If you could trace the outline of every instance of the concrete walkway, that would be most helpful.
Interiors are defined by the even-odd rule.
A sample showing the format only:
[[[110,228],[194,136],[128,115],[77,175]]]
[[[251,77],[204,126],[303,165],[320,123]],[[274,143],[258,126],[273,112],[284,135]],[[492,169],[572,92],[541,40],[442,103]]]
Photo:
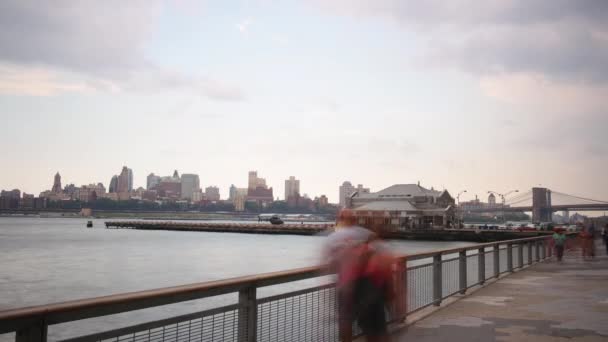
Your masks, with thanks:
[[[537,264],[508,276],[486,286],[408,327],[396,332],[392,341],[431,341],[436,342],[451,341],[608,341],[608,258],[605,253],[604,245],[598,243],[596,251],[600,254],[592,261],[583,261],[579,252],[568,253],[563,263],[552,260]]]

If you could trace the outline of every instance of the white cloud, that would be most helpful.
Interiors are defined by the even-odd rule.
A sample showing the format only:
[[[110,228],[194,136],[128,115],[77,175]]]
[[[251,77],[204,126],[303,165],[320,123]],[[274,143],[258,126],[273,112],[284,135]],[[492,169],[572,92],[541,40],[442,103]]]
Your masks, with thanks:
[[[4,76],[0,82],[0,91],[4,93],[38,96],[49,96],[67,92],[100,91],[163,91],[172,89],[189,90],[211,99],[226,101],[243,100],[243,90],[207,76],[189,74],[165,68],[150,61],[145,54],[144,47],[151,35],[162,9],[161,0],[137,0],[126,2],[116,0],[100,1],[85,0],[77,2],[62,0],[52,2],[39,2],[24,0],[7,0],[0,3],[0,63],[3,67],[0,71]]]
[[[247,18],[241,22],[237,24],[236,25],[237,30],[238,29],[240,33],[244,35],[248,35],[249,31],[249,26],[251,25],[252,21],[252,19],[251,18]]]

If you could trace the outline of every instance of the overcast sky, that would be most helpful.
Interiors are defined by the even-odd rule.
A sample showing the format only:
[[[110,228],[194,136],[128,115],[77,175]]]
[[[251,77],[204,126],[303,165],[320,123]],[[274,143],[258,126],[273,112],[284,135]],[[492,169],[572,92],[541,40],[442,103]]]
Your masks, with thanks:
[[[101,181],[105,186],[124,164],[133,169],[135,186],[145,186],[146,174],[199,173],[202,186],[217,185],[225,197],[231,184],[246,187],[248,170],[257,170],[275,190],[275,196],[283,197],[284,180],[292,175],[301,180],[301,192],[314,196],[324,194],[337,202],[339,185],[346,179],[378,190],[396,183],[415,183],[456,192],[468,189],[467,199],[494,191],[525,190],[540,184],[559,191],[608,200],[608,1],[454,0],[450,1],[388,0],[248,1],[40,1],[6,0],[0,2],[0,104],[2,160],[0,188],[37,193],[51,187],[53,174],[59,170],[64,183],[86,184]]]

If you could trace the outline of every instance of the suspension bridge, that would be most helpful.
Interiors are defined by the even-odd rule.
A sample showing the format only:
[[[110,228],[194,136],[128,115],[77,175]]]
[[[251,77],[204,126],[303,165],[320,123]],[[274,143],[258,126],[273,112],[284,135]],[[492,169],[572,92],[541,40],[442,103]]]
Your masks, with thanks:
[[[491,212],[532,212],[532,220],[536,222],[546,222],[551,221],[552,213],[561,211],[568,213],[571,211],[608,211],[608,201],[599,200],[587,198],[540,187],[535,187],[528,191],[506,199],[503,203],[492,206],[467,209],[468,212],[484,213]]]

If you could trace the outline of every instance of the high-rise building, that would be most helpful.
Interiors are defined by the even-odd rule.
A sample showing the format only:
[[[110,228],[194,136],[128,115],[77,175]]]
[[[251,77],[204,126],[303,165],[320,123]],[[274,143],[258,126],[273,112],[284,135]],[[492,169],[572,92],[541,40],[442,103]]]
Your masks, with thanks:
[[[200,183],[199,176],[195,174],[182,174],[181,179],[181,199],[187,199],[192,200],[192,196],[194,192],[200,190]],[[174,173],[174,179],[177,174],[177,170]]]
[[[220,195],[219,188],[215,186],[210,186],[206,188],[205,189],[205,196],[207,200],[212,201],[219,201],[220,199]]]
[[[58,171],[54,177],[54,181],[51,192],[52,191],[54,193],[60,193],[62,192],[61,179],[59,172]]]
[[[116,175],[114,175],[111,179],[108,189],[108,192],[111,193],[116,193],[118,189],[118,176]]]
[[[127,188],[129,192],[133,190],[133,173],[132,169],[128,168],[128,177],[127,179],[128,183]]]
[[[122,170],[119,176],[118,177],[117,191],[115,192],[121,193],[125,193],[130,192],[129,185],[133,186],[132,185],[132,173],[127,166],[123,166]]]
[[[287,200],[291,197],[295,197],[297,195],[296,194],[300,195],[300,181],[294,178],[296,177],[290,175],[289,179],[285,180],[285,200]]]
[[[354,187],[349,181],[345,181],[339,188],[339,204],[341,207],[345,207],[347,203],[347,197],[351,196],[355,191]]]
[[[252,190],[254,190],[258,188],[268,189],[267,185],[266,184],[266,180],[257,176],[257,171],[249,171],[248,178],[248,188]]]
[[[232,184],[229,189],[229,201],[234,202],[236,198],[238,191],[237,187],[233,184]]]
[[[151,190],[157,186],[160,182],[161,181],[161,177],[159,176],[157,176],[153,173],[152,173],[147,176],[147,190]]]
[[[326,195],[321,195],[318,200],[318,204],[320,208],[328,206],[328,199]]]

